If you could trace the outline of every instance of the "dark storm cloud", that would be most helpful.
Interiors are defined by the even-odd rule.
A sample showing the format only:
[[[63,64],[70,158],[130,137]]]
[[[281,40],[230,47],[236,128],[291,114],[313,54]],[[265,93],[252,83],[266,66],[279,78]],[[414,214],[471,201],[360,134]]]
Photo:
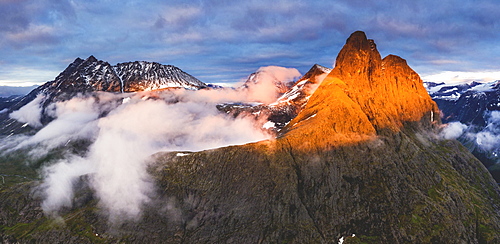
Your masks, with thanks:
[[[257,70],[260,66],[281,65],[298,68],[304,74],[315,62],[330,67],[349,34],[357,30],[364,30],[370,38],[375,40],[382,55],[395,54],[407,59],[409,64],[418,72],[428,74],[447,70],[466,71],[498,69],[500,49],[497,44],[500,6],[492,0],[474,1],[435,0],[411,1],[368,1],[354,0],[324,1],[284,0],[271,2],[260,0],[236,1],[150,1],[146,3],[142,1],[5,1],[0,1],[0,30],[1,36],[0,63],[5,64],[0,69],[27,67],[40,70],[49,67],[53,70],[53,78],[75,58],[92,55],[112,63],[139,60],[146,60],[176,65],[194,75],[206,78],[204,82],[238,81],[244,72]],[[226,74],[216,74],[212,72],[228,70]],[[16,79],[12,77],[0,79]]]

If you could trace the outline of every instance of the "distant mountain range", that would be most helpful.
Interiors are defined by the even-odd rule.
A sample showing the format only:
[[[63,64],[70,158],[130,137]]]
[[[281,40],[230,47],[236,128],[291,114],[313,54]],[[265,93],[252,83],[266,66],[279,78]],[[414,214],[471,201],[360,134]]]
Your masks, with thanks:
[[[462,123],[469,125],[486,126],[487,122],[487,113],[494,111],[500,111],[500,81],[496,81],[492,82],[486,83],[473,82],[454,85],[450,85],[445,83],[440,83],[426,82],[425,84],[431,97],[436,101],[443,113],[443,122],[459,121]]]
[[[39,87],[37,85],[33,85],[33,86],[26,87],[6,86],[0,86],[0,98],[4,98],[14,96],[20,96],[28,94],[30,92],[37,87]]]
[[[473,154],[481,160],[490,171],[497,181],[500,183],[500,81],[493,81],[495,82],[483,83],[474,82],[452,85],[444,83],[436,83],[428,82],[425,84],[429,93],[433,99],[438,105],[442,113],[442,118],[444,123],[460,122],[463,126],[458,138]]]
[[[7,112],[9,108],[13,106],[15,104],[24,96],[39,86],[35,85],[34,86],[26,87],[4,86],[0,86],[0,111]]]

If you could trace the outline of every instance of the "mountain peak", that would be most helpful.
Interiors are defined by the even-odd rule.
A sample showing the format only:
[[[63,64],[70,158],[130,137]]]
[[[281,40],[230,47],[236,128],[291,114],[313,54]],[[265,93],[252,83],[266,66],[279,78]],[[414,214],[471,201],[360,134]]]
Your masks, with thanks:
[[[374,71],[380,69],[382,59],[377,49],[374,41],[367,38],[364,32],[360,31],[356,31],[347,39],[346,43],[339,53],[336,59],[336,72],[340,72],[339,75],[344,76],[352,77],[354,81],[363,81],[368,82],[376,77],[372,77],[376,72]]]
[[[85,60],[80,58],[80,57],[78,57],[71,63],[74,64],[79,64],[83,62]]]
[[[207,85],[196,78],[183,71],[178,67],[171,65],[164,65],[156,62],[138,61],[133,62],[120,63],[113,67],[117,74],[123,82],[123,91],[128,92],[173,88],[198,89],[206,87]]]
[[[113,66],[106,62],[98,59],[91,55],[85,60],[78,58],[72,63],[60,74],[55,78],[54,83],[57,88],[57,93],[63,93],[72,94],[96,91],[119,92],[131,92],[160,89],[169,88],[176,88],[197,89],[207,87],[204,83],[174,66],[170,65],[164,65],[154,62],[139,61],[122,63]]]
[[[378,135],[382,131],[388,131],[399,132],[407,122],[415,122],[420,126],[431,126],[434,122],[439,123],[439,119],[437,106],[428,95],[418,74],[409,67],[404,59],[394,55],[389,55],[382,60],[374,42],[367,39],[364,32],[358,31],[351,35],[337,57],[336,66],[323,81],[299,115],[284,128],[284,136],[293,138],[305,145],[304,141],[310,141],[310,145],[332,146],[359,141],[363,141]]]
[[[97,62],[98,61],[97,58],[96,58],[92,55],[88,57],[85,61],[90,62]]]
[[[317,80],[318,77],[322,75],[325,75],[331,72],[332,68],[328,68],[318,64],[314,64],[308,71],[308,72],[303,75],[296,83],[299,83],[304,80],[308,80],[313,83],[319,83],[323,80]]]
[[[366,34],[362,31],[354,31],[356,32],[352,33],[346,41],[346,45],[349,45],[354,47],[358,49],[363,49],[370,48],[370,43],[367,38]]]

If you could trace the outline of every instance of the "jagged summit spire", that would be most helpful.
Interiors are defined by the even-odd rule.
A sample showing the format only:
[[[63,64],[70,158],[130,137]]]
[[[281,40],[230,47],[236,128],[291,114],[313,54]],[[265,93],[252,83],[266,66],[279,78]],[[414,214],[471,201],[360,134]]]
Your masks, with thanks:
[[[324,80],[301,113],[284,128],[285,137],[300,137],[292,140],[302,142],[309,140],[313,144],[325,146],[326,144],[335,145],[365,140],[375,136],[382,130],[399,131],[406,122],[415,122],[422,121],[421,126],[430,126],[439,116],[431,116],[438,113],[437,105],[433,102],[427,93],[419,76],[407,65],[405,60],[395,55],[390,55],[382,60],[376,48],[375,43],[367,38],[364,32],[355,31],[347,40],[345,45],[339,53],[335,67]]]
[[[358,49],[370,49],[370,44],[365,33],[362,31],[357,31],[353,33],[352,33],[346,41],[346,45],[350,45]]]
[[[377,49],[374,41],[367,39],[366,34],[361,31],[357,31],[350,35],[350,36],[336,58],[336,63],[335,67],[337,72],[341,75],[356,77],[356,80],[362,81],[360,80],[368,81],[372,79],[371,75],[374,75],[374,70],[378,70],[381,65],[381,57]],[[364,70],[359,70],[360,66],[364,68]]]

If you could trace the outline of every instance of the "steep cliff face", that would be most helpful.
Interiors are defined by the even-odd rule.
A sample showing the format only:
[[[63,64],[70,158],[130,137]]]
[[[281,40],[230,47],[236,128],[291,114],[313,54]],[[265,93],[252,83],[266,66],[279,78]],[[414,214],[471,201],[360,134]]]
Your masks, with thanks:
[[[430,116],[432,112],[437,114],[438,108],[427,93],[420,78],[407,64],[405,60],[397,56],[389,55],[381,60],[373,40],[368,40],[363,32],[354,32],[347,41],[337,58],[335,70],[327,78],[327,80],[337,78],[343,81],[346,85],[345,92],[352,100],[359,104],[361,108],[376,129],[390,128],[396,132],[402,125],[402,121],[419,121],[426,113],[429,121],[439,119],[439,116]]]
[[[341,237],[352,243],[500,243],[500,190],[481,163],[456,141],[442,141],[433,136],[433,123],[440,123],[430,115],[437,109],[427,94],[422,94],[421,81],[402,59],[392,56],[381,59],[372,41],[368,41],[363,32],[356,32],[349,39],[340,54],[336,66],[313,94],[304,109],[290,122],[277,139],[244,145],[190,153],[158,153],[151,158],[149,172],[156,185],[151,201],[144,205],[142,217],[136,221],[108,222],[105,213],[99,212],[92,190],[85,186],[86,178],[81,178],[72,208],[64,209],[60,214],[66,225],[55,225],[52,220],[42,216],[35,203],[41,199],[36,194],[30,197],[27,184],[0,191],[0,217],[0,236],[4,242],[29,241],[79,243],[119,242],[214,243],[337,243]]]
[[[375,136],[378,131],[388,130],[395,132],[400,131],[405,122],[419,122],[418,125],[429,128],[434,123],[439,123],[439,111],[436,105],[427,93],[419,76],[409,67],[404,59],[391,55],[381,59],[373,40],[368,40],[363,32],[358,31],[351,35],[337,57],[335,67],[324,80],[319,88],[312,96],[303,111],[283,129],[283,136],[288,137],[293,141],[301,141],[302,146],[305,146],[304,140],[311,144],[330,146],[353,143],[366,140]]]

